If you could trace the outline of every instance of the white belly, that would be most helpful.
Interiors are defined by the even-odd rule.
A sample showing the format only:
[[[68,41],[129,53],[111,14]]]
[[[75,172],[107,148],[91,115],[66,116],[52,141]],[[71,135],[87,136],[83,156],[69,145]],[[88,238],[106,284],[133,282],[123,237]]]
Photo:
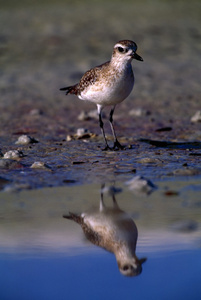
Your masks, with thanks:
[[[134,85],[134,78],[133,73],[128,73],[130,74],[124,74],[124,76],[114,76],[107,81],[106,80],[102,81],[100,81],[100,80],[89,86],[84,90],[81,93],[78,97],[82,100],[86,100],[103,106],[112,105],[118,104],[128,97],[132,90]]]

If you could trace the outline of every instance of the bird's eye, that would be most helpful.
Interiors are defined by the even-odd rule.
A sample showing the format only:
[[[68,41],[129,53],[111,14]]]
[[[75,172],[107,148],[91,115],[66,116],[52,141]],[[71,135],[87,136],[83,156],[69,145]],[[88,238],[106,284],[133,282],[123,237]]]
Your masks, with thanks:
[[[123,271],[126,271],[130,268],[128,267],[130,266],[126,265],[124,266],[123,267]]]
[[[124,53],[124,48],[120,47],[118,47],[118,51],[122,53],[123,51]]]

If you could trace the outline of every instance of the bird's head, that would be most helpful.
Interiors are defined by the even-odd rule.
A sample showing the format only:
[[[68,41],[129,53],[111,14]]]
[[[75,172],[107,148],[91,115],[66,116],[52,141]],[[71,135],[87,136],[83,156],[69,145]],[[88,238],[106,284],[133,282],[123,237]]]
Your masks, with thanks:
[[[137,50],[137,46],[135,42],[128,40],[122,40],[115,44],[113,51],[113,53],[112,57],[119,60],[130,61],[133,59],[140,60],[138,61],[143,61],[142,57],[137,54],[136,52]]]

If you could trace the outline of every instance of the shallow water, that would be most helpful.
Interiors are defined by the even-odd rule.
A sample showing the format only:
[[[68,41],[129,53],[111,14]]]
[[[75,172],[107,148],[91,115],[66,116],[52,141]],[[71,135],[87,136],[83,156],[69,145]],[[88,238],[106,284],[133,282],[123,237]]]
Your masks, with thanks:
[[[0,248],[1,286],[1,299],[27,299],[27,294],[29,299],[55,299],[56,295],[60,299],[67,299],[72,296],[78,299],[84,294],[84,299],[93,298],[101,299],[105,294],[107,300],[111,297],[133,299],[133,293],[136,299],[199,299],[200,295],[201,241],[201,233],[200,220],[201,210],[200,193],[201,187],[199,179],[187,179],[180,182],[169,181],[155,182],[158,188],[149,195],[136,194],[129,190],[127,185],[116,183],[115,187],[123,190],[115,196],[121,209],[132,216],[138,229],[138,237],[136,251],[138,258],[146,257],[147,261],[142,266],[142,272],[138,277],[127,278],[120,274],[114,255],[86,240],[79,225],[61,217],[69,212],[80,213],[99,206],[100,190],[100,185],[85,185],[55,188],[47,188],[39,190],[22,191],[18,193],[0,194],[1,214],[1,244]],[[110,195],[105,195],[105,204],[110,207],[112,203]],[[171,195],[166,191],[178,192]]]

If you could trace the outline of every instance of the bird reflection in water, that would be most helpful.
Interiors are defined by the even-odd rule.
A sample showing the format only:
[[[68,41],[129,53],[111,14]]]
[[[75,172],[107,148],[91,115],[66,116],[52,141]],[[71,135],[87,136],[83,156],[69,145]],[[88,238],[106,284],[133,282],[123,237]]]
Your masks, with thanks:
[[[83,213],[79,215],[69,212],[69,215],[64,215],[63,217],[74,221],[79,224],[82,228],[85,235],[88,240],[94,244],[103,248],[111,252],[115,255],[118,265],[120,271],[123,275],[128,276],[135,276],[139,275],[142,271],[142,264],[147,260],[145,258],[140,259],[135,255],[138,232],[136,225],[132,218],[126,213],[120,209],[117,203],[115,196],[114,188],[110,188],[110,193],[112,197],[113,203],[113,207],[106,207],[103,200],[104,185],[101,189],[100,206],[98,211],[96,211]]]

